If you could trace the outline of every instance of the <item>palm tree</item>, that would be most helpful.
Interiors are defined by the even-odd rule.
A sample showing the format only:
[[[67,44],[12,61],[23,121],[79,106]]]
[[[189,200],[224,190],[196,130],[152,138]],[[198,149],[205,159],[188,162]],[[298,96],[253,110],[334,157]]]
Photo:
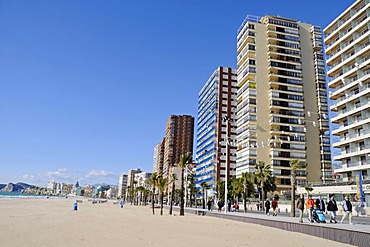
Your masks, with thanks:
[[[160,214],[163,215],[163,204],[164,192],[168,184],[168,180],[164,178],[161,175],[159,178],[158,176],[157,182],[157,186],[160,192]]]
[[[302,169],[303,167],[299,160],[297,159],[293,160],[291,160],[289,164],[290,164],[291,170],[291,212],[290,216],[293,217],[295,217],[295,198],[296,180],[296,170],[298,169]]]
[[[220,179],[219,178],[216,182],[216,188],[218,200],[221,200],[221,202],[223,197],[224,199],[224,195],[225,191],[224,192],[225,186],[225,181],[223,181]]]
[[[184,216],[184,173],[185,167],[186,167],[188,163],[192,161],[192,157],[190,154],[186,153],[187,154],[182,154],[180,158],[179,166],[181,169],[181,188],[180,205],[180,216]]]
[[[157,185],[157,182],[158,176],[157,172],[154,172],[149,180],[149,182],[152,187],[152,211],[154,216],[155,212],[154,207],[155,193],[155,189]]]
[[[170,199],[170,205],[169,214],[172,215],[172,211],[174,198],[175,194],[175,181],[177,180],[177,176],[174,172],[172,175],[171,183],[172,181],[172,189]]]
[[[240,195],[243,191],[243,186],[242,179],[240,178],[231,178],[231,191],[230,189],[231,194],[233,197],[234,202],[238,202],[239,200]]]
[[[307,193],[307,199],[309,194],[309,193],[314,190],[311,186],[308,185],[304,187]]]
[[[188,181],[188,187],[189,193],[187,193],[187,197],[190,197],[185,199],[190,201],[190,207],[192,207],[192,199],[195,192],[196,187],[195,182],[195,174],[193,173],[189,173],[187,177]],[[188,202],[187,205],[189,205]]]
[[[261,161],[259,161],[257,165],[256,163],[256,168],[255,177],[258,183],[260,184],[261,192],[262,209],[264,212],[264,206],[265,188],[265,184],[272,176],[271,166],[269,165],[265,165],[265,162]]]
[[[205,204],[206,194],[206,190],[210,189],[210,187],[207,183],[203,181],[204,182],[200,183],[200,185],[202,188],[202,206],[204,210],[205,208]]]
[[[247,212],[247,208],[246,204],[247,198],[248,197],[253,193],[254,193],[254,175],[255,174],[243,172],[241,178],[241,182],[243,186],[243,202],[244,210],[245,214]]]

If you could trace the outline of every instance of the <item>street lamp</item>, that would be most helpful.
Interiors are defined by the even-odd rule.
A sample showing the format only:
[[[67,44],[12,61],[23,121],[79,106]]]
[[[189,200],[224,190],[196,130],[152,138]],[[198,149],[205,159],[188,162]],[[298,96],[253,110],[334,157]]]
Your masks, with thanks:
[[[227,213],[227,198],[228,190],[227,186],[228,180],[228,172],[229,148],[229,130],[228,132],[229,127],[229,123],[230,119],[229,120],[228,116],[224,116],[223,119],[224,122],[226,122],[226,156],[225,173],[225,200],[224,205],[225,207],[224,212]]]

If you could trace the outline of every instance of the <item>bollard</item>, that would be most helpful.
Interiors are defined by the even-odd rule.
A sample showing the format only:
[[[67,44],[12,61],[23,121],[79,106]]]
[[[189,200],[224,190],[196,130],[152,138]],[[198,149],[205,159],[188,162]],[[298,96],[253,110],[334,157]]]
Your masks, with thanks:
[[[73,210],[77,211],[77,202],[75,202],[74,205]]]
[[[278,213],[280,213],[280,208],[278,208]]]

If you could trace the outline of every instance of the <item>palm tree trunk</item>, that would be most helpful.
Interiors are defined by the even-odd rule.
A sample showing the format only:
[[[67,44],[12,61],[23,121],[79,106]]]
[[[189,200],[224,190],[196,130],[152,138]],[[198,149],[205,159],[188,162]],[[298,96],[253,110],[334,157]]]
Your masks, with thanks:
[[[155,190],[153,187],[152,194],[152,209],[153,215],[155,215],[154,204],[154,198]]]
[[[180,202],[180,216],[184,216],[184,168],[182,168],[181,173],[181,185]]]
[[[205,190],[203,189],[202,203],[202,206],[204,210],[205,208]]]
[[[246,200],[246,194],[245,189],[244,187],[243,195],[243,199],[244,213],[248,212],[247,211]]]
[[[175,191],[175,182],[173,182],[172,187],[172,191],[170,197],[170,207],[169,214],[172,215],[173,204]]]
[[[291,211],[290,215],[291,217],[295,217],[295,182],[296,184],[295,177],[293,176],[291,176]]]
[[[264,183],[262,180],[261,185],[261,193],[262,207],[262,211],[264,212],[265,211],[264,202],[265,201],[264,198],[265,197],[264,192]]]
[[[161,195],[161,209],[160,214],[163,215],[163,201],[164,193],[162,190]]]

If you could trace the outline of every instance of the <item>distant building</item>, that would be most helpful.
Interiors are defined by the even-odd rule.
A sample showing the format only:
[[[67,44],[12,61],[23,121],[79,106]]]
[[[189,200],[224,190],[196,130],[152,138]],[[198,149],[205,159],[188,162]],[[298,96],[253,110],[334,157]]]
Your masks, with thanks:
[[[181,155],[187,153],[192,154],[193,148],[194,122],[194,117],[187,115],[178,116],[174,115],[171,115],[168,120],[166,126],[165,140],[164,153],[163,177],[168,178],[169,173],[169,169],[176,164],[179,163]]]
[[[136,182],[135,188],[141,186],[147,189],[150,189],[150,184],[149,179],[151,178],[152,174],[153,173],[147,172],[143,172],[135,174],[135,178],[134,178]]]
[[[47,189],[49,191],[53,193],[54,193],[56,192],[57,184],[55,181],[51,181],[53,182],[48,182]]]
[[[161,142],[156,145],[154,149],[153,166],[153,172],[155,172],[159,175],[162,175],[163,173],[164,154],[165,146],[165,140],[164,138]]]
[[[141,169],[137,168],[138,169],[133,169],[128,171],[127,181],[126,198],[128,198],[128,196],[129,190],[134,189],[135,182],[135,174],[141,173],[142,172]]]
[[[113,187],[109,188],[106,192],[106,198],[110,198],[109,199],[113,198],[117,198],[118,189],[116,187]]]
[[[124,197],[126,193],[128,180],[128,175],[126,174],[121,174],[120,178],[119,176],[119,181],[118,192],[117,196],[120,198]]]

